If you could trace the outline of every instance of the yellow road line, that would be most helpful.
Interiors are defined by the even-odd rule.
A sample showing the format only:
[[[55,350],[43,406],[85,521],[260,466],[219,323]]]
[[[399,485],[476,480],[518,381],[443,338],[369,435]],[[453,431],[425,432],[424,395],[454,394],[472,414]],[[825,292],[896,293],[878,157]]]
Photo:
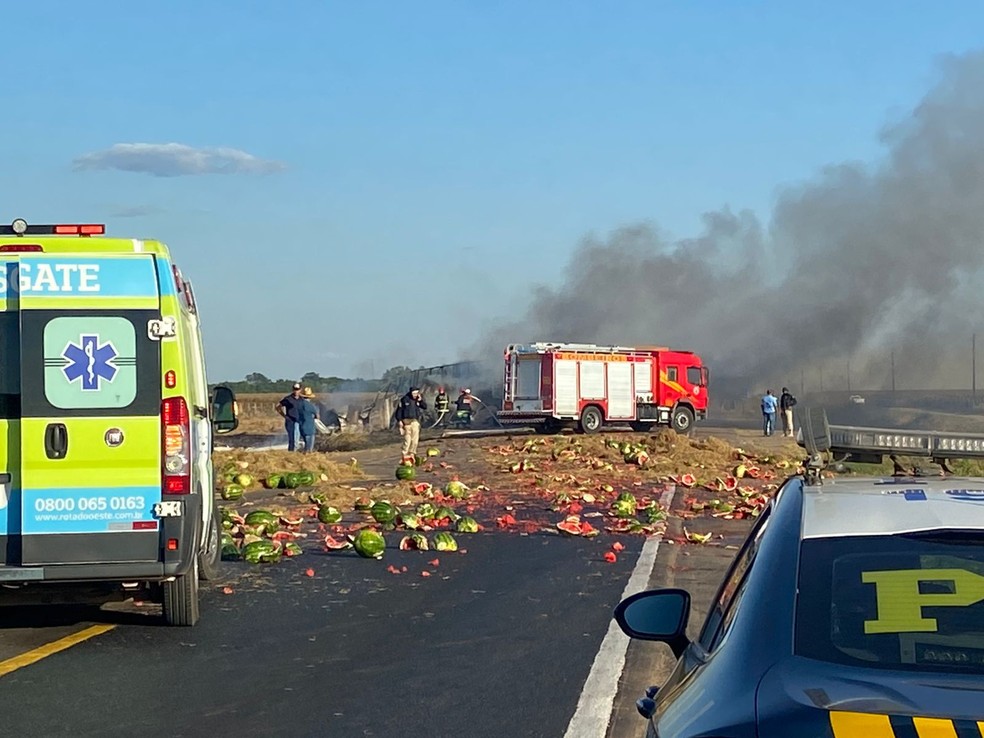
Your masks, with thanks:
[[[115,625],[95,625],[73,634],[49,643],[16,656],[0,662],[0,678],[12,672],[35,663],[47,657],[76,645],[84,641],[107,632],[115,628]]]

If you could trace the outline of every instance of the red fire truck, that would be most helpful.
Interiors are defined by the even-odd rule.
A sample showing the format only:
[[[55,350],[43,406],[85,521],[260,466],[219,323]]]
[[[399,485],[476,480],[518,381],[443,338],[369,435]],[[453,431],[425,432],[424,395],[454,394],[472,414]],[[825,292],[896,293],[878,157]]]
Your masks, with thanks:
[[[583,433],[595,433],[606,424],[630,425],[638,431],[660,425],[669,426],[681,433],[688,433],[696,419],[706,419],[708,404],[708,370],[694,352],[670,350],[664,347],[629,347],[566,343],[510,344],[505,351],[504,392],[502,410],[496,415],[503,424],[534,425],[543,432],[556,432],[566,425],[576,424]]]

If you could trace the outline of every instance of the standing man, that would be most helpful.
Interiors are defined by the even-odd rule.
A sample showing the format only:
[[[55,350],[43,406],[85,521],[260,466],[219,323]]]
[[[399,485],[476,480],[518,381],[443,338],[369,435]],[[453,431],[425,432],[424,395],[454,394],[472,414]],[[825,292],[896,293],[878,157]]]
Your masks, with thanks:
[[[318,407],[314,404],[315,396],[310,387],[305,387],[300,396],[300,402],[298,410],[298,426],[304,445],[304,453],[310,453],[314,451],[316,430],[316,422],[319,418]]]
[[[793,436],[793,408],[797,402],[796,398],[789,392],[788,388],[783,387],[779,400],[779,405],[782,417],[783,429],[783,435],[789,438]]]
[[[766,394],[762,397],[761,406],[763,417],[763,428],[765,436],[771,436],[774,430],[776,414],[778,407],[778,400],[772,393],[771,389],[768,389]]]
[[[396,417],[403,440],[402,454],[404,458],[415,458],[419,439],[420,428],[427,408],[426,404],[421,395],[420,389],[416,387],[411,387],[407,394],[401,398],[396,413]]]
[[[285,419],[285,428],[288,440],[288,451],[295,451],[299,429],[298,425],[300,418],[299,411],[302,400],[301,395],[302,387],[300,383],[295,383],[290,394],[281,399],[279,403],[275,406],[276,411]]]

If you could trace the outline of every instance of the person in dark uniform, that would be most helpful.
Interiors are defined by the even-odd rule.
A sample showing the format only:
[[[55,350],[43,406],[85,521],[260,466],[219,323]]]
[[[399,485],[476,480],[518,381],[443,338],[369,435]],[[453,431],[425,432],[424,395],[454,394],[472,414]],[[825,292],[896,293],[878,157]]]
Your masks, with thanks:
[[[438,416],[440,421],[450,408],[450,399],[444,387],[442,385],[438,390],[435,400],[434,408]]]
[[[302,387],[301,383],[295,383],[290,394],[281,399],[275,407],[276,411],[284,418],[289,451],[294,451],[298,440],[300,416],[300,408],[303,401],[301,397]]]
[[[421,395],[420,389],[416,387],[411,387],[407,394],[400,399],[396,414],[400,432],[403,437],[403,446],[402,453],[404,458],[415,457],[419,440],[420,429],[428,406]]]

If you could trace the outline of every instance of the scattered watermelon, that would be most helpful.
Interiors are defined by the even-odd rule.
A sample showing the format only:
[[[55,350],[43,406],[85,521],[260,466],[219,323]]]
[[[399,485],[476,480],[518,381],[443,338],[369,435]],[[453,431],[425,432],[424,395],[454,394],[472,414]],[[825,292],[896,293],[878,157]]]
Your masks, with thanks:
[[[248,488],[252,485],[254,481],[252,476],[244,473],[236,476],[234,481],[238,484],[244,488]]]
[[[397,480],[404,481],[413,481],[416,477],[416,470],[414,466],[402,464],[396,468],[395,476]]]
[[[474,533],[479,533],[480,527],[476,520],[472,517],[464,516],[459,519],[456,523],[456,531],[459,533],[465,533],[469,534]]]
[[[330,535],[327,535],[324,540],[327,549],[332,550],[340,550],[347,549],[352,547],[352,543],[346,540],[339,540]]]
[[[442,505],[441,507],[437,508],[432,516],[434,520],[441,520],[448,519],[455,522],[460,516],[455,511],[450,508]]]
[[[578,516],[572,516],[556,524],[556,526],[560,531],[568,534],[569,535],[580,535],[581,531],[580,520]]]
[[[262,563],[274,563],[279,561],[281,554],[279,546],[274,541],[264,540],[258,540],[245,545],[242,552],[243,559],[249,563],[255,564]]]
[[[435,457],[439,456],[441,452],[438,448],[430,447],[426,453],[427,457]]]
[[[368,528],[360,530],[353,538],[352,543],[357,553],[364,558],[369,558],[382,559],[386,545],[383,535],[377,531]]]
[[[612,509],[616,516],[622,518],[632,517],[636,514],[637,506],[637,502],[634,496],[630,493],[622,491],[612,505]]]
[[[272,474],[267,476],[263,483],[266,488],[271,489],[277,489],[282,487],[284,482],[284,476],[281,474]]]
[[[372,507],[370,512],[374,520],[379,523],[385,525],[392,524],[400,513],[399,508],[387,501],[378,501]]]
[[[445,494],[454,499],[458,500],[466,498],[468,495],[468,488],[465,484],[458,480],[453,480],[448,482],[445,488]]]
[[[289,541],[284,544],[283,553],[288,557],[293,557],[301,554],[302,550],[300,546],[296,543],[292,541]]]
[[[425,551],[429,550],[429,543],[427,537],[421,533],[414,533],[404,537],[400,543],[400,550],[414,550]]]
[[[370,510],[374,504],[373,500],[365,496],[361,496],[355,500],[353,504],[355,510],[364,512]]]
[[[404,528],[411,530],[415,530],[421,527],[422,523],[419,515],[412,513],[409,513],[400,515],[400,522]]]
[[[303,518],[289,518],[285,516],[280,516],[280,523],[285,526],[290,527],[295,527],[300,526],[304,522]]]
[[[233,483],[225,485],[221,493],[222,500],[232,501],[241,499],[245,490],[241,485]]]
[[[267,533],[272,533],[277,531],[279,527],[279,517],[268,511],[262,510],[256,510],[251,512],[246,516],[245,521],[247,525],[256,527],[263,526]]]
[[[318,521],[325,524],[336,524],[340,522],[342,518],[342,512],[333,506],[323,505],[318,508]]]
[[[234,543],[230,542],[222,545],[221,552],[221,559],[227,561],[232,561],[239,560],[241,555],[238,547]]]
[[[426,462],[427,458],[421,455],[417,455],[414,459],[414,466],[418,467],[423,465]]]
[[[434,549],[438,551],[447,552],[453,552],[458,550],[458,546],[456,541],[450,533],[444,531],[437,533],[434,537]]]
[[[284,480],[285,487],[289,489],[295,489],[301,486],[301,482],[302,476],[298,473],[291,472],[285,475]]]
[[[303,471],[298,473],[299,486],[311,486],[315,484],[317,480],[317,477],[315,473],[308,471]]]
[[[431,502],[424,502],[417,506],[416,513],[420,518],[429,519],[427,518],[433,519],[437,509]]]

